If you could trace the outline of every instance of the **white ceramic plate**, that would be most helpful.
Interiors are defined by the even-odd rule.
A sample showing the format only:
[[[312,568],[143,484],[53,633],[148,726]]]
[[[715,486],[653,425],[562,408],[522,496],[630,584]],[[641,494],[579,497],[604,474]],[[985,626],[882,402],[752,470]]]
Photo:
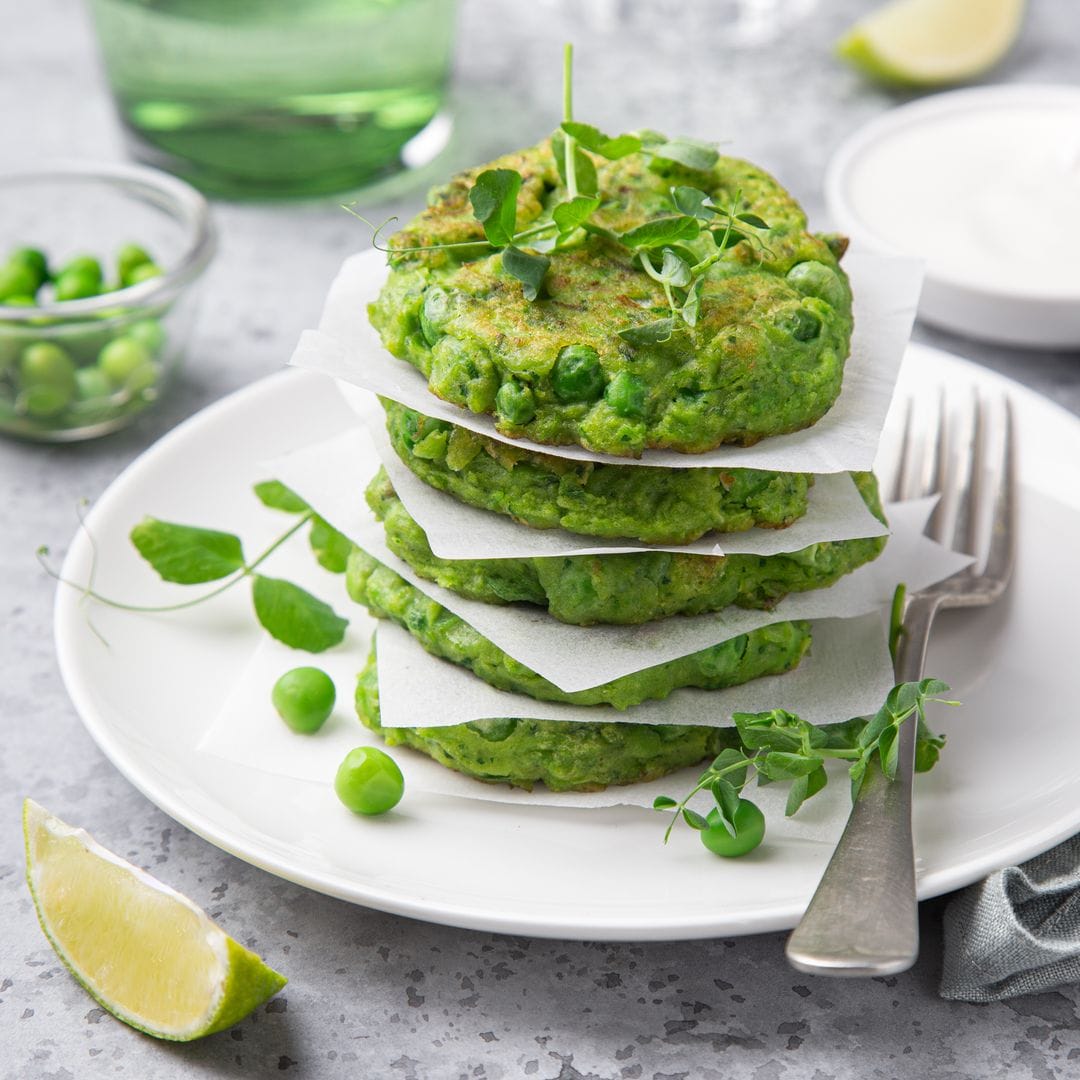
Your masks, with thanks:
[[[804,909],[830,853],[830,845],[783,821],[771,822],[769,842],[745,860],[710,858],[688,829],[663,848],[659,815],[633,807],[598,810],[526,807],[413,793],[387,818],[357,821],[337,803],[329,785],[285,780],[197,752],[195,747],[259,634],[241,592],[181,614],[148,617],[92,607],[93,631],[75,590],[60,588],[56,604],[56,640],[63,679],[91,735],[122,773],[167,813],[215,844],[260,867],[314,889],[376,908],[451,925],[533,935],[614,940],[663,940],[758,932],[793,926]],[[1016,405],[1022,485],[1020,560],[1013,589],[995,609],[946,614],[934,636],[928,670],[949,680],[966,705],[942,718],[950,742],[937,770],[918,779],[916,822],[920,896],[927,897],[962,886],[996,867],[1031,856],[1080,829],[1080,726],[1075,721],[1074,675],[1080,588],[1075,556],[1080,547],[1080,421],[1024,388],[938,351],[912,347],[901,382],[916,392],[941,377],[1009,391]],[[331,384],[314,376],[291,372],[268,378],[203,411],[148,450],[106,491],[88,519],[101,554],[96,584],[106,595],[145,602],[185,595],[182,587],[158,585],[126,541],[128,530],[144,514],[239,531],[252,553],[282,526],[248,492],[261,475],[257,462],[338,430],[353,419]],[[63,570],[68,579],[87,580],[91,546],[82,535],[74,541]],[[841,781],[820,795],[843,798]]]

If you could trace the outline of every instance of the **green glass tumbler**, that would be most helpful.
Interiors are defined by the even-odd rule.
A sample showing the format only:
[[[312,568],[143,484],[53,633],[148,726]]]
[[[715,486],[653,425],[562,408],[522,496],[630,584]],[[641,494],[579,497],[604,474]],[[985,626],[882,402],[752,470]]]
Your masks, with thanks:
[[[451,125],[442,110],[450,63],[455,16],[455,0],[90,0],[106,72],[134,156],[180,175],[205,191],[231,198],[314,196],[363,187],[431,157],[444,144]]]

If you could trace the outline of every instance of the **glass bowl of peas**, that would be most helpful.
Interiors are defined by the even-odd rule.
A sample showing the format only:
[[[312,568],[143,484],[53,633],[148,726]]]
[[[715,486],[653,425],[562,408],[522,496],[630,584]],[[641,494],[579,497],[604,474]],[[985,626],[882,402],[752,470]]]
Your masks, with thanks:
[[[49,442],[77,441],[119,430],[160,399],[178,369],[194,321],[199,281],[215,249],[215,231],[205,199],[189,185],[157,170],[137,166],[63,163],[0,173],[0,433]]]

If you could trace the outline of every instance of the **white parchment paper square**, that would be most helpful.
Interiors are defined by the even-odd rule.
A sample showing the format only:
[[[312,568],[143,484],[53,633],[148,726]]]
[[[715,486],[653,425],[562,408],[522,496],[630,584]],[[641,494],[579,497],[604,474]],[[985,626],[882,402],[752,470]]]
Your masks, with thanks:
[[[764,439],[754,447],[724,447],[702,454],[683,454],[671,451],[647,451],[639,460],[595,454],[577,447],[548,447],[498,434],[490,417],[468,412],[440,400],[428,391],[425,378],[415,367],[388,354],[368,321],[366,308],[377,296],[388,272],[383,253],[372,250],[348,258],[331,286],[318,329],[303,332],[290,363],[337,378],[398,401],[425,413],[511,444],[566,458],[669,467],[748,467],[778,471],[822,473],[871,469],[903,353],[909,337],[923,277],[922,261],[850,250],[843,261],[853,289],[855,326],[841,394],[829,412],[808,430]]]

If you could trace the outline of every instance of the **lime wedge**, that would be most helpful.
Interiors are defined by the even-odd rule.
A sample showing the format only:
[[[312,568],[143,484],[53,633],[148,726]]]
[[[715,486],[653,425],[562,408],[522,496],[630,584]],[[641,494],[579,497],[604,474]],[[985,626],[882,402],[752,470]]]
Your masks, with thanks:
[[[83,830],[69,826],[29,799],[24,801],[23,822],[27,856],[27,879],[42,927],[53,949],[79,982],[107,1010],[127,1024],[161,1039],[187,1041],[231,1026],[283,987],[287,980],[223,932],[190,900],[103,848]]]
[[[1018,36],[1025,0],[894,0],[854,25],[837,45],[839,55],[870,76],[886,82],[906,86],[932,86],[960,82],[982,74],[1000,60]]]

